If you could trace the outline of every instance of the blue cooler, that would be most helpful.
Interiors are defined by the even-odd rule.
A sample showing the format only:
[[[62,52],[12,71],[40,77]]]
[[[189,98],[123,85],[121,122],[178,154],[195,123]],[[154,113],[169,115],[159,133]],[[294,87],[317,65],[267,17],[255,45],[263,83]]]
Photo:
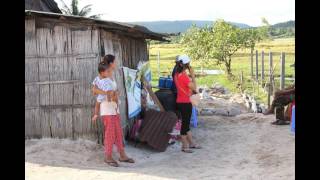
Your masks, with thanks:
[[[166,78],[164,77],[160,77],[159,80],[159,88],[165,88],[166,86]]]
[[[171,89],[173,84],[173,79],[171,78],[166,78],[165,84],[165,88]]]

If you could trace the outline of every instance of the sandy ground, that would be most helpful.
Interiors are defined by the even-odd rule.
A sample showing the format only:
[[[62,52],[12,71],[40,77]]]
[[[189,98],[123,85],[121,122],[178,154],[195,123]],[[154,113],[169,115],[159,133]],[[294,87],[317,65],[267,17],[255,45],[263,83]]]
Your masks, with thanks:
[[[136,164],[121,163],[119,168],[111,167],[107,165],[103,162],[103,146],[98,145],[94,142],[86,140],[76,140],[78,141],[55,139],[29,140],[25,140],[25,157],[26,179],[31,180],[98,180],[102,179],[107,180],[118,179],[179,179],[183,180],[188,179],[208,179],[212,180],[227,179],[255,180],[259,179],[268,180],[290,180],[294,179],[295,170],[294,166],[295,162],[295,137],[289,132],[289,126],[273,126],[269,123],[276,118],[272,115],[265,116],[261,114],[245,113],[234,117],[218,116],[199,116],[199,127],[192,129],[196,141],[204,147],[190,154],[180,152],[180,142],[170,146],[164,153],[157,152],[143,145],[136,147],[130,144],[126,145],[126,150],[128,154],[136,160]]]

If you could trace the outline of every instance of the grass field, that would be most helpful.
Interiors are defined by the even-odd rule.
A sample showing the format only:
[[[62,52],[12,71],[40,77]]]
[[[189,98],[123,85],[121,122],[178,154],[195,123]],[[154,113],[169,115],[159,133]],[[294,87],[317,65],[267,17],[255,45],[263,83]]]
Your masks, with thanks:
[[[232,92],[239,92],[237,85],[239,77],[242,71],[244,75],[245,79],[243,86],[248,93],[254,94],[258,101],[266,103],[267,99],[266,94],[262,92],[262,88],[257,91],[257,86],[253,92],[252,82],[249,77],[250,73],[250,49],[241,49],[232,57],[232,66],[231,64],[232,72],[236,78],[233,80],[229,80],[225,74],[219,75],[210,75],[203,77],[197,78],[197,84],[204,86],[210,86],[215,83],[221,84],[228,88]],[[261,57],[260,52],[263,50],[265,53],[264,61],[265,73],[267,75],[269,71],[269,51],[273,52],[273,64],[276,65],[275,76],[280,76],[280,53],[285,51],[286,55],[286,66],[285,71],[286,77],[294,77],[294,69],[289,66],[294,63],[295,55],[295,38],[285,38],[283,39],[278,39],[265,41],[257,44],[256,48],[259,52],[259,73],[261,73]],[[174,65],[175,56],[180,54],[184,54],[183,50],[180,44],[152,44],[149,49],[150,55],[150,64],[152,72],[152,84],[157,86],[158,80],[158,72],[157,57],[159,51],[160,53],[160,76],[166,76],[171,74],[172,69]],[[225,70],[223,65],[216,65],[215,60],[211,60],[203,63],[203,69],[218,69]],[[199,61],[192,61],[191,65],[197,70],[201,70],[201,65]],[[290,81],[286,81],[286,85],[290,84]],[[279,82],[277,82],[277,86],[279,86]]]

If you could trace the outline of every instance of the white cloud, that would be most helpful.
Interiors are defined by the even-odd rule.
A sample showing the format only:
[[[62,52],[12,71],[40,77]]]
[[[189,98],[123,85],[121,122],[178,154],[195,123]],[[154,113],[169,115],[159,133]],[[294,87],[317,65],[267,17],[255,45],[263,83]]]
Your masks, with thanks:
[[[261,24],[261,17],[265,17],[271,24],[295,19],[295,0],[215,0],[157,0],[159,1],[151,0],[80,0],[79,5],[83,6],[87,4],[92,4],[93,14],[104,13],[103,19],[127,22],[134,21],[144,21],[167,20],[215,20],[219,18],[222,18],[228,21],[238,22],[256,26]],[[56,0],[57,4],[61,4],[60,0]],[[64,0],[69,4],[70,0]]]

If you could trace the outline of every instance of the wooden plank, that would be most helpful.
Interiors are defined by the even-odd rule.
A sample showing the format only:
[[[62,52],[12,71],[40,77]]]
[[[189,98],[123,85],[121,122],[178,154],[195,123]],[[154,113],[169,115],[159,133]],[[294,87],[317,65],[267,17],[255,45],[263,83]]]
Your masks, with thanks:
[[[93,112],[90,108],[74,108],[73,110],[72,117],[73,115],[74,133],[74,137],[75,139],[79,138],[94,139],[98,136],[95,133],[95,131],[92,120],[91,119]]]
[[[41,131],[42,137],[49,138],[53,137],[51,135],[51,125],[50,116],[51,110],[49,109],[40,108],[40,112],[41,126]]]
[[[25,88],[25,105],[26,107],[31,106],[39,106],[40,101],[39,98],[39,93],[40,95],[39,89],[39,85],[26,85]]]
[[[285,86],[285,54],[283,51],[281,54],[281,65],[280,80],[280,90],[283,90]]]
[[[39,67],[39,81],[50,81],[50,74],[49,67],[50,61],[54,61],[52,60],[56,58],[40,58],[38,59]],[[50,69],[52,69],[51,67]]]
[[[26,109],[34,109],[38,108],[45,109],[59,109],[74,108],[90,108],[88,109],[94,108],[94,104],[93,103],[89,105],[78,104],[74,104],[62,105],[46,105],[34,106],[30,106],[24,108]]]
[[[100,57],[96,58],[90,59],[74,59],[72,65],[72,79],[75,80],[79,80],[79,82],[74,83],[73,86],[73,97],[73,104],[92,104],[94,101],[94,96],[92,96],[91,89],[92,85],[91,84],[94,79],[97,75],[97,65],[100,59]]]
[[[25,61],[25,82],[28,82],[39,81],[39,60],[37,59],[30,59],[27,61]]]
[[[54,25],[53,32],[53,44],[55,52],[55,55],[59,54],[60,55],[67,55],[68,53],[68,48],[70,48],[71,44],[71,39],[69,35],[69,37],[67,36],[71,33],[69,28],[65,26],[59,25],[55,26]]]
[[[47,28],[37,28],[36,31],[36,40],[37,54],[40,55],[50,55],[54,54],[53,38],[52,34],[52,30]]]
[[[71,76],[72,70],[70,60],[67,58],[50,58],[49,61],[49,71],[50,81],[60,81],[71,80]]]
[[[26,85],[40,85],[55,84],[70,84],[75,83],[80,81],[78,80],[69,80],[65,81],[51,81],[35,82],[30,82],[24,84]]]
[[[268,88],[269,92],[268,90],[268,108],[270,108],[271,101],[271,97],[273,90],[272,84],[273,74],[272,68],[273,66],[273,61],[272,52],[269,52],[269,82],[268,86],[269,84]]]
[[[49,61],[49,77],[50,81],[62,81],[71,80],[72,73],[72,69],[71,64],[69,61],[71,61],[70,59],[66,58],[54,58],[50,60]],[[65,84],[50,84],[49,87],[49,103],[53,105],[68,104],[72,104],[72,98],[73,84],[69,83]]]
[[[160,109],[160,111],[165,111],[165,110],[161,103],[157,97],[153,92],[150,85],[148,84],[146,80],[144,80],[143,83],[144,87],[146,87],[146,89],[148,92],[153,101],[155,102]]]
[[[39,95],[40,97],[40,105],[50,105],[50,89],[49,85],[39,85],[40,90],[39,88],[40,93],[39,91],[40,95]]]
[[[71,46],[71,54],[77,54],[84,53],[82,54],[93,53],[99,53],[99,48],[100,48],[98,43],[99,41],[99,31],[90,29],[88,30],[74,30],[74,28],[71,32],[72,43]]]
[[[80,53],[76,53],[72,54],[62,54],[46,55],[27,55],[25,56],[25,60],[28,61],[30,59],[38,59],[49,60],[53,58],[66,58],[70,57],[75,58],[80,58],[84,59],[89,58],[95,58],[100,55],[98,54],[100,53],[90,53],[86,54]]]
[[[73,136],[72,117],[72,109],[70,108],[66,108],[68,109],[52,109],[50,114],[49,117],[49,118],[51,122],[51,127],[52,137],[55,138],[64,138],[71,137]]]
[[[40,126],[41,120],[39,114],[39,109],[26,109],[25,112],[25,137],[28,138],[40,138],[42,137],[41,132],[41,124]]]
[[[65,105],[72,104],[73,102],[73,98],[72,94],[73,88],[73,84],[52,84],[50,85],[49,86],[49,101],[50,105]]]
[[[253,49],[251,49],[250,59],[251,61],[251,76],[252,78],[254,74],[253,71]]]
[[[25,19],[25,55],[36,55],[37,53],[36,41],[36,37],[35,20],[33,19]]]
[[[264,76],[265,78],[264,73],[264,51],[262,51],[261,54],[261,77],[262,83],[264,80]]]
[[[257,82],[259,78],[258,77],[258,50],[256,50],[256,74],[255,78],[256,76],[256,80]]]

